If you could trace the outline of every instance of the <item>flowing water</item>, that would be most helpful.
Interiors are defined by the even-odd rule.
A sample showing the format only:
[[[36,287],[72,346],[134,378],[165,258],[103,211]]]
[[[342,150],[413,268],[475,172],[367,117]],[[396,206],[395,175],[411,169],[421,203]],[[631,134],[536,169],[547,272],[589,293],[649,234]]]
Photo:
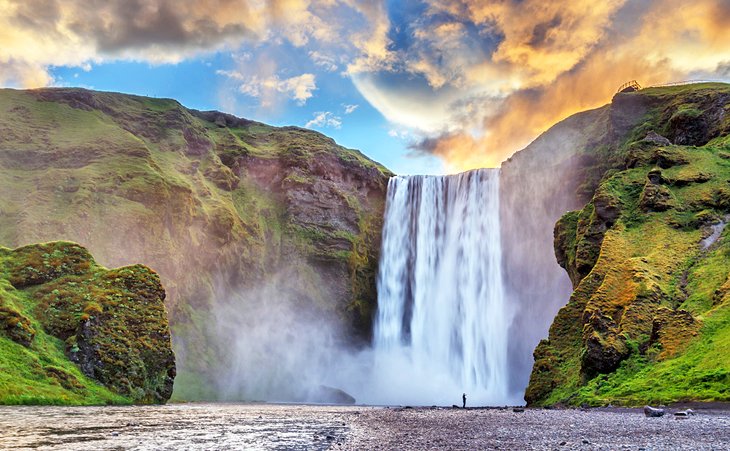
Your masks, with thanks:
[[[470,405],[498,405],[521,401],[509,399],[507,354],[508,332],[512,317],[504,292],[499,212],[499,170],[482,169],[451,176],[395,176],[389,181],[378,287],[378,311],[374,331],[375,377],[379,379],[380,392],[368,401],[388,403],[398,402],[425,405],[454,403],[461,400],[461,393],[466,391]]]
[[[253,404],[173,404],[162,406],[93,407],[60,407],[46,406],[32,407],[0,406],[0,450],[13,449],[69,450],[231,450],[324,450],[343,444],[349,429],[347,420],[358,413],[353,407]]]

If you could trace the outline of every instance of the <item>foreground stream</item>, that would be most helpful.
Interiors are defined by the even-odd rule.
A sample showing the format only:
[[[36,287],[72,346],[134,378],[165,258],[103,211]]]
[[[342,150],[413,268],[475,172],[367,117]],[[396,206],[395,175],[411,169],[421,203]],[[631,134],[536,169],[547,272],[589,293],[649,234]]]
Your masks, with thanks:
[[[0,407],[0,449],[89,450],[168,450],[175,449],[198,450],[279,449],[293,450],[360,449],[408,450],[441,449],[607,449],[655,450],[666,449],[730,449],[730,413],[726,404],[717,408],[696,408],[697,415],[684,419],[677,419],[670,413],[661,418],[645,418],[640,409],[547,410],[531,408],[519,413],[509,409],[397,408],[251,404],[192,404],[159,406],[107,407]]]
[[[323,450],[338,442],[343,443],[347,429],[345,418],[355,409],[321,406],[247,404],[202,404],[192,403],[160,406],[100,407],[0,407],[0,450],[14,449],[85,450],[114,449],[156,450],[173,449],[198,450],[223,449],[256,449]]]

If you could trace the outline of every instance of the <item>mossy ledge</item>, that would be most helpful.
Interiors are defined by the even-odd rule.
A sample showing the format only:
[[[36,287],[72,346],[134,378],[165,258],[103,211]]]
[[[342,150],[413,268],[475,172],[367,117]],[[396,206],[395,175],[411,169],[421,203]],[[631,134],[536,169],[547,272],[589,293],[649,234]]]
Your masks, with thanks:
[[[525,398],[529,405],[634,405],[688,401],[730,401],[730,386],[730,236],[725,225],[730,217],[730,84],[697,84],[617,94],[608,108],[611,120],[604,139],[585,152],[595,154],[599,163],[590,169],[592,198],[581,210],[566,213],[555,227],[555,250],[558,261],[568,272],[575,291],[554,320],[547,339],[540,342],[534,353],[535,362]]]
[[[13,250],[0,247],[0,404],[57,404],[61,405],[94,404],[164,403],[171,397],[175,373],[175,362],[164,301],[165,293],[157,274],[145,266],[135,265],[114,269],[99,267],[85,248],[71,242],[51,242],[25,246]]]

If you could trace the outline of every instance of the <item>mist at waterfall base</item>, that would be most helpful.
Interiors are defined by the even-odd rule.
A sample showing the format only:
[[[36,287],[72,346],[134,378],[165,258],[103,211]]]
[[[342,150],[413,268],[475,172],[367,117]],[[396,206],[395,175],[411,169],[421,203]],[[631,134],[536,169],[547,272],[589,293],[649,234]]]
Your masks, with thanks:
[[[331,378],[332,369],[338,366],[353,353],[338,339],[343,335],[332,312],[320,309],[309,299],[301,295],[301,283],[294,265],[287,265],[261,283],[243,290],[220,283],[218,299],[225,299],[224,303],[216,308],[214,339],[223,365],[217,369],[216,399],[227,401],[320,402],[338,402],[327,389],[327,382],[338,384]]]
[[[524,184],[524,174],[517,171],[500,176],[500,169],[483,169],[455,175],[394,177],[389,182],[378,285],[378,305],[371,347],[354,349],[347,345],[336,312],[323,311],[306,300],[296,277],[286,268],[257,287],[243,291],[232,288],[220,294],[230,300],[218,311],[215,334],[228,363],[218,371],[218,399],[234,401],[334,402],[322,388],[335,387],[352,395],[359,404],[392,405],[460,405],[462,391],[468,394],[468,406],[524,404],[523,396],[532,363],[531,353],[548,328],[556,312],[569,299],[570,281],[556,262],[552,248],[552,225],[574,200],[563,193],[574,191],[559,175],[570,169],[570,164],[558,169],[544,165],[530,168],[534,183]]]

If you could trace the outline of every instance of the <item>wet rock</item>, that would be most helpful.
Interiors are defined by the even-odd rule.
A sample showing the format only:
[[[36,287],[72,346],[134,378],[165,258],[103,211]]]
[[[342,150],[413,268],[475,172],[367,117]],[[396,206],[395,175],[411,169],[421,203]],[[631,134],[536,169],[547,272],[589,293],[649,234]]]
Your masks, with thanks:
[[[661,417],[665,415],[665,410],[663,409],[658,408],[654,408],[648,405],[644,407],[644,413],[646,417]]]
[[[525,409],[520,407],[515,407],[517,408],[513,408],[512,411],[516,413],[520,413],[525,411]]]
[[[683,175],[676,177],[666,181],[673,185],[679,187],[699,183],[704,183],[708,181],[712,178],[709,174],[702,172],[699,172],[691,174]]]
[[[648,173],[647,177],[649,181],[653,184],[662,184],[666,182],[665,178],[662,175],[661,169],[657,168],[654,168]]]

